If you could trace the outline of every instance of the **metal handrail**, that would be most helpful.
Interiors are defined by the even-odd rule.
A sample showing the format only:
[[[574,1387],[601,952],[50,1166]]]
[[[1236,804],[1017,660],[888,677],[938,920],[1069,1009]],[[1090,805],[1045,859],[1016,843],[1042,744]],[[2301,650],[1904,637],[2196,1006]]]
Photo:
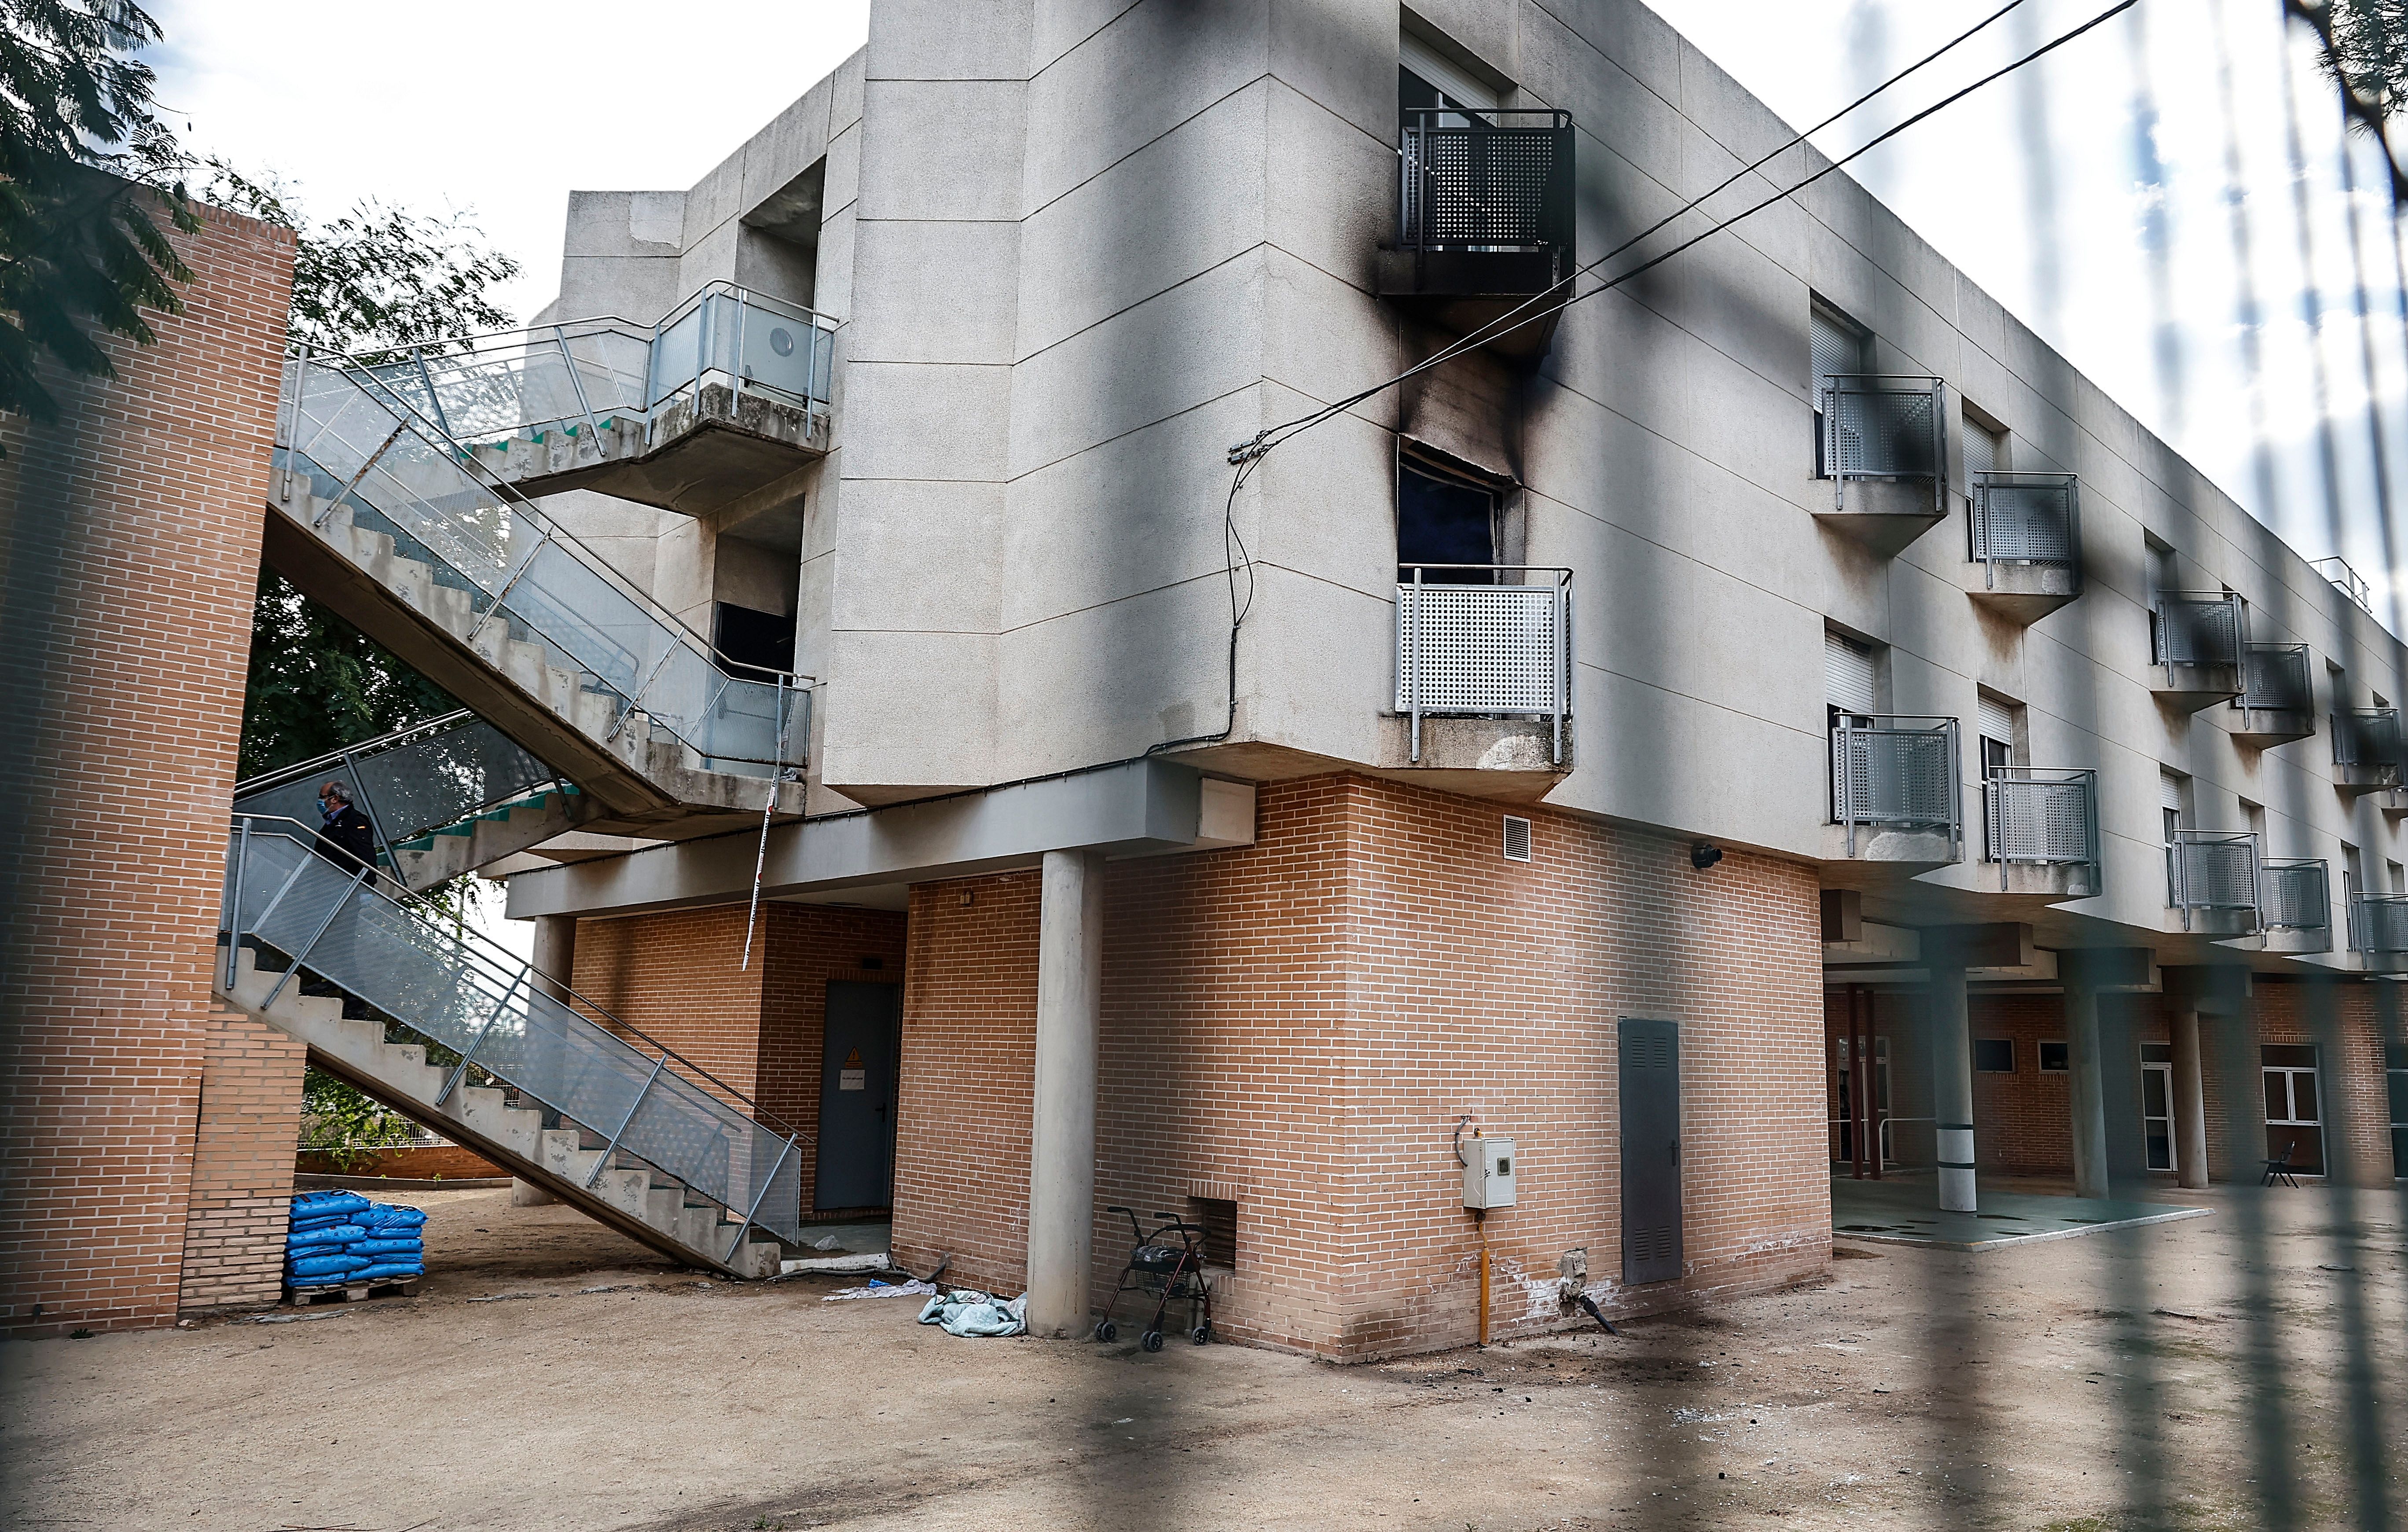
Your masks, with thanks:
[[[2349,899],[2349,940],[2353,951],[2384,953],[2408,952],[2408,893],[2373,894],[2355,893]],[[2378,921],[2385,929],[2380,945],[2375,930]]]
[[[2070,568],[2078,579],[2081,566],[2078,480],[2075,474],[2002,471],[1976,471],[1970,476],[1968,529],[1971,560],[1983,566],[1985,587],[1995,587],[1995,566],[2004,563],[2053,566]],[[2005,519],[1999,514],[1999,491],[2059,491],[2057,512],[2062,518],[2060,551],[2001,551],[2000,533]]]
[[[2313,683],[2309,666],[2310,647],[2304,643],[2248,642],[2243,648],[2243,690],[2229,705],[2245,711],[2311,712],[2314,706]],[[2290,682],[2288,690],[2278,689],[2281,681]]]
[[[236,782],[233,795],[236,799],[282,786],[364,756],[448,731],[478,718],[471,709],[464,709],[405,725],[381,735]]]
[[[1525,714],[1549,717],[1553,727],[1553,762],[1561,763],[1564,723],[1572,713],[1570,567],[1494,565],[1400,564],[1396,600],[1396,710],[1410,716],[1409,759],[1420,761],[1423,718],[1435,715]],[[1432,607],[1471,602],[1450,593],[1493,593],[1503,589],[1545,593],[1548,608],[1545,645],[1548,680],[1545,696],[1494,692],[1449,696],[1432,687],[1429,651],[1438,645],[1430,626]],[[1431,582],[1424,577],[1433,571],[1489,576],[1486,580]],[[1541,584],[1499,578],[1533,574],[1552,577]]]
[[[2169,905],[2183,911],[2185,929],[2188,930],[2192,910],[2246,909],[2252,914],[2252,929],[2257,928],[2258,908],[2258,837],[2254,831],[2226,832],[2182,829],[2167,848],[2169,874]],[[2222,878],[2213,877],[2205,864],[2211,859],[2227,865]],[[2236,896],[2232,891],[2245,891],[2245,899]]]
[[[2228,666],[2242,668],[2248,647],[2246,605],[2241,596],[2231,592],[2159,592],[2152,605],[2151,617],[2153,665]],[[2176,652],[2177,648],[2190,649],[2199,634],[2185,630],[2177,645],[2169,622],[2169,612],[2179,609],[2204,610],[2216,608],[2229,609],[2232,614],[2229,653],[2223,657],[2200,657]]]
[[[1530,253],[1570,248],[1573,236],[1570,156],[1572,150],[1570,113],[1555,108],[1404,107],[1400,113],[1400,171],[1397,247],[1415,254],[1418,279],[1421,260],[1430,251],[1455,249]],[[1503,140],[1545,138],[1550,143],[1546,177],[1534,207],[1514,208],[1511,221],[1457,188],[1458,199],[1495,223],[1525,223],[1532,232],[1528,237],[1514,237],[1501,229],[1487,229],[1456,240],[1433,236],[1434,168],[1424,143],[1440,136]],[[1504,120],[1536,120],[1526,125]]]
[[[2398,781],[2401,770],[2401,739],[2398,709],[2384,707],[2361,709],[2339,708],[2330,715],[2333,764],[2337,766],[2388,772],[2394,784]]]
[[[1869,373],[1822,374],[1816,386],[1824,436],[1823,467],[1834,484],[1834,509],[1844,513],[1847,481],[1929,478],[1933,483],[1934,515],[1945,516],[1949,462],[1945,380],[1932,375]],[[1922,443],[1913,443],[1913,433],[1900,432],[1893,449],[1904,453],[1912,442],[1914,454],[1884,461],[1861,462],[1867,424],[1841,407],[1842,399],[1872,397],[1926,399]],[[1920,451],[1928,449],[1928,462],[1920,461]],[[1913,387],[1888,386],[1910,383]]]
[[[2053,768],[2008,766],[1992,768],[1982,783],[1985,812],[1985,858],[2000,866],[2000,889],[2008,887],[2007,869],[2010,865],[2099,866],[2096,770],[2091,768]],[[2060,843],[2052,837],[2048,817],[2055,803],[2069,799],[2075,803],[2073,823],[2078,826],[2078,845]],[[2039,843],[2017,849],[2018,836],[2010,836],[2011,820],[2023,813],[2041,817]]]
[[[2330,925],[2329,865],[2321,859],[2266,859],[2259,863],[2259,895],[2260,927],[2269,930],[2329,930]],[[2314,919],[2288,917],[2294,909]],[[2313,886],[2294,890],[2292,884]]]
[[[538,535],[534,545],[515,564],[523,570],[545,546],[558,549],[632,604],[666,634],[672,643],[700,657],[725,677],[778,687],[781,727],[788,691],[806,693],[815,678],[729,658],[555,522],[521,493],[438,427],[375,371],[344,355],[344,365],[321,369],[325,375],[340,377],[379,408],[395,416],[398,430],[408,432],[452,461],[459,470]],[[311,366],[311,351],[305,346],[298,351],[294,373],[295,414],[292,434],[298,435],[300,402]],[[783,766],[803,765],[800,760],[763,761],[705,750],[700,741],[687,741],[707,758]],[[500,596],[451,559],[443,561],[498,607]],[[321,473],[326,471],[302,449],[287,444],[285,451],[296,453]],[[628,712],[636,711],[636,699],[629,697]],[[438,519],[445,513],[427,507]],[[505,584],[516,581],[515,570]]]
[[[1962,783],[1960,772],[1959,720],[1935,715],[1883,715],[1842,711],[1830,730],[1830,787],[1833,822],[1845,827],[1846,854],[1855,856],[1857,826],[1941,829],[1948,834],[1952,856],[1962,853]],[[1945,807],[1929,806],[1918,812],[1910,805],[1859,801],[1877,797],[1878,788],[1871,780],[1871,741],[1886,738],[1904,740],[1928,737],[1942,744]],[[1863,795],[1857,793],[1855,780],[1860,762],[1868,780]]]
[[[2341,591],[2356,605],[2372,615],[2370,582],[2339,555],[2329,555],[2325,558],[2310,561],[2311,566]]]
[[[477,961],[491,973],[503,974],[516,968],[541,981],[546,991],[626,1041],[632,1038],[674,1065],[690,1081],[707,1084],[725,1102],[744,1109],[747,1115],[800,1142],[815,1143],[814,1136],[786,1124],[745,1095],[649,1034],[578,991],[564,978],[543,972],[452,913],[412,891],[381,879],[368,879],[364,890],[423,920],[445,927],[453,939],[475,945]],[[309,827],[283,816],[236,815],[232,822],[244,839],[285,839],[318,856],[316,835]],[[246,848],[229,862],[229,886],[238,887]],[[220,936],[233,936],[231,912],[222,913]],[[262,826],[287,825],[301,835]],[[407,1017],[394,1017],[407,1026]]]

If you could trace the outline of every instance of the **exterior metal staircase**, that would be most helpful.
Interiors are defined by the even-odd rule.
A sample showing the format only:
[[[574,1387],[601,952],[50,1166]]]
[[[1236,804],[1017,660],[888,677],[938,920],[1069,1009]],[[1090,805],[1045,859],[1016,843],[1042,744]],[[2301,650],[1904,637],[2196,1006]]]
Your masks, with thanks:
[[[380,369],[322,354],[289,364],[265,544],[269,561],[305,592],[350,621],[596,800],[593,829],[668,838],[734,828],[765,813],[800,813],[810,694],[800,678],[728,660],[558,526],[381,377]]]
[[[834,320],[726,283],[713,283],[651,327],[614,318],[590,319],[381,352],[370,369],[378,382],[467,448],[480,473],[534,496],[581,487],[692,515],[708,512],[798,470],[831,449]]]
[[[494,728],[464,709],[237,784],[234,799],[236,816],[279,817],[307,824],[314,819],[318,793],[326,780],[342,780],[375,829],[385,869],[411,891],[423,891],[582,826],[600,813],[592,799]]]
[[[800,1238],[802,1149],[810,1138],[776,1123],[723,1082],[406,891],[366,871],[348,871],[316,851],[310,831],[287,820],[243,817],[230,835],[216,987],[224,1001],[307,1043],[312,1061],[384,1104],[466,1145],[602,1222],[682,1262],[748,1279],[775,1275],[787,1243]],[[341,999],[302,995],[294,975],[303,968],[344,988],[420,1040],[389,1041],[386,1020],[343,1020]]]

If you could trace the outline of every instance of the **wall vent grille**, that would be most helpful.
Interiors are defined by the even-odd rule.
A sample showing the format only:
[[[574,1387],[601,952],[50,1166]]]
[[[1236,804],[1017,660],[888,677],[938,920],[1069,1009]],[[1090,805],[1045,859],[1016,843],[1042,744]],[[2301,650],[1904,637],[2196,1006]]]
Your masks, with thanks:
[[[1531,822],[1526,818],[1505,816],[1502,822],[1502,855],[1509,860],[1527,862],[1532,860]]]

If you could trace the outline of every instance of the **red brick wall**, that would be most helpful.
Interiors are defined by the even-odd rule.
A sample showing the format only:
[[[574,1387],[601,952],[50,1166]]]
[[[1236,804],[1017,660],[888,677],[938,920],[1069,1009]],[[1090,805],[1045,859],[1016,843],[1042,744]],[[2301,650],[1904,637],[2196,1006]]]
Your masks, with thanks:
[[[307,1049],[298,1039],[245,1015],[220,1011],[205,1020],[205,1053],[185,1233],[179,1306],[185,1311],[273,1303],[280,1296],[281,1267],[290,1212]]]
[[[709,1071],[794,1132],[816,1135],[826,990],[829,981],[902,982],[905,964],[904,917],[895,912],[769,902],[762,907],[750,967],[742,967],[746,908],[736,905],[579,923],[573,986],[580,994]],[[802,1143],[802,1180],[807,1201],[817,1173],[813,1145]]]
[[[1593,1287],[1622,1307],[1653,1307],[1781,1281],[1823,1266],[1830,1238],[1817,1068],[1820,957],[1815,883],[1802,868],[1737,854],[1705,876],[1689,868],[1685,845],[1538,810],[1531,864],[1502,861],[1497,807],[1353,777],[1264,786],[1254,848],[1112,864],[1108,871],[1096,1245],[1099,1284],[1116,1272],[1128,1233],[1101,1205],[1183,1211],[1194,1195],[1239,1201],[1238,1267],[1220,1322],[1232,1336],[1351,1358],[1457,1343],[1475,1330],[1477,1232],[1461,1205],[1450,1133],[1461,1113],[1519,1141],[1522,1205],[1488,1219],[1498,1335],[1562,1324],[1553,1296],[1559,1254],[1585,1246]],[[910,1263],[951,1250],[963,1275],[1014,1290],[1023,1280],[1038,883],[1028,873],[914,890],[895,1244]],[[1687,1277],[1677,1285],[1620,1290],[1613,1026],[1625,1014],[1683,1023]]]
[[[169,1322],[178,1309],[196,1120],[209,1019],[208,976],[233,777],[294,250],[289,233],[214,211],[200,235],[178,241],[196,277],[180,290],[185,314],[150,316],[159,345],[108,341],[114,381],[48,376],[66,416],[51,428],[0,415],[0,579],[6,580],[0,655],[0,1328],[18,1335]]]
[[[2319,1047],[2318,1067],[2326,1151],[2333,1173],[2359,1186],[2388,1187],[2401,1169],[2392,1164],[2384,1038],[2401,1024],[2382,1014],[2377,986],[2363,981],[2328,984],[2267,980],[2261,976],[2255,987],[2249,1021],[2234,1051],[2218,1029],[2231,1025],[2202,1017],[2203,1083],[2210,1097],[2207,1111],[2211,1171],[2216,1179],[2255,1180],[2266,1153],[2262,1087],[2256,1051],[2259,1045],[2306,1044]],[[2237,1051],[2245,1070],[2236,1107],[2226,1092],[2227,1057]],[[2230,1137],[2235,1121],[2245,1122],[2245,1141],[2235,1143]],[[2317,1005],[2318,992],[2329,997],[2329,1009]]]

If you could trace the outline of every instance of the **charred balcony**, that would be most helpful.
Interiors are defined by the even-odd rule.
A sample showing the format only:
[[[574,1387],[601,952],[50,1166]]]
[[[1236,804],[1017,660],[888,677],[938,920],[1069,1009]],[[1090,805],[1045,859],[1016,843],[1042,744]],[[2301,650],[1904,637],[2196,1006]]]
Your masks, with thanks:
[[[1983,566],[1983,588],[1971,593],[1973,600],[2018,625],[2028,625],[2074,599],[2082,587],[2076,475],[1989,471],[1971,474],[1969,531],[1971,560]]]
[[[2252,643],[2243,646],[2243,689],[2229,704],[2242,714],[2232,732],[2236,743],[2260,751],[2311,737],[2315,731],[2314,694],[2307,644]]]
[[[1401,108],[1397,226],[1394,242],[1378,254],[1378,293],[1441,329],[1461,336],[1497,328],[1487,351],[1530,365],[1545,353],[1576,266],[1573,130],[1570,114],[1557,110],[1447,107]]]

